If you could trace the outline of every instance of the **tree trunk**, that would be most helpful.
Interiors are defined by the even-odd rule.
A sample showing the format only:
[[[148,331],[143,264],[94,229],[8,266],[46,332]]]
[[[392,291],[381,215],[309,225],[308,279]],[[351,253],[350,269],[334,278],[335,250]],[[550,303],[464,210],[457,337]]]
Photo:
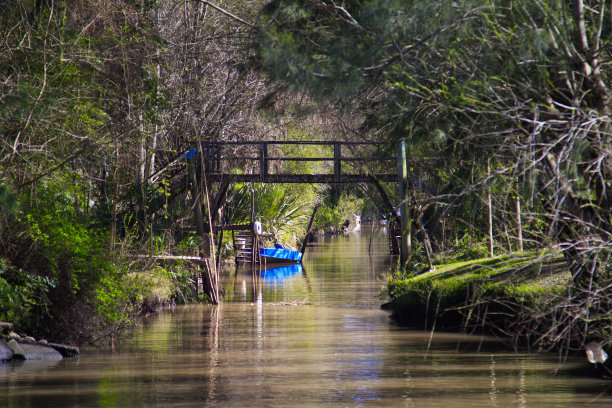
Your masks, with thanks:
[[[489,255],[491,258],[494,257],[494,252],[493,229],[493,220],[492,205],[491,188],[487,186],[487,197],[488,219],[488,226],[489,248]],[[490,179],[490,164],[491,163],[487,162],[487,178]]]
[[[517,233],[517,238],[518,242],[519,252],[523,252],[523,240],[522,231],[521,210],[521,206],[520,197],[517,193],[515,202],[516,208]]]

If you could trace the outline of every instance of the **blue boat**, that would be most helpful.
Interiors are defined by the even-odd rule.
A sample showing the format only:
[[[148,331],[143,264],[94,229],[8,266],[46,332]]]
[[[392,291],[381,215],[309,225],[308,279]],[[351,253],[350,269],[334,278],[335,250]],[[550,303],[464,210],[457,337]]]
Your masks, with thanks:
[[[267,264],[292,264],[301,263],[302,257],[302,252],[286,249],[279,244],[275,244],[275,248],[260,248],[260,252],[261,262]]]

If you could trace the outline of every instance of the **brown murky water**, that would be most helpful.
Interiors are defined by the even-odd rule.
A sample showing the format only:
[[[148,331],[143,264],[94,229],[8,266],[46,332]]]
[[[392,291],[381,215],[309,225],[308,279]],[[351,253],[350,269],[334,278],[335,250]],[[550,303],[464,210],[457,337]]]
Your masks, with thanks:
[[[572,374],[572,370],[584,365],[584,357],[559,364],[556,356],[485,351],[496,349],[495,344],[480,338],[439,333],[435,335],[394,326],[379,305],[384,301],[376,296],[382,285],[381,274],[389,267],[388,251],[384,238],[374,240],[370,256],[368,236],[355,235],[322,242],[306,255],[304,269],[285,269],[254,279],[250,271],[228,271],[224,284],[225,300],[221,306],[199,305],[173,308],[155,315],[138,328],[130,340],[115,353],[84,351],[80,359],[68,359],[55,363],[30,362],[0,366],[0,407],[165,407],[365,407],[374,406],[407,407],[612,407],[612,382]]]

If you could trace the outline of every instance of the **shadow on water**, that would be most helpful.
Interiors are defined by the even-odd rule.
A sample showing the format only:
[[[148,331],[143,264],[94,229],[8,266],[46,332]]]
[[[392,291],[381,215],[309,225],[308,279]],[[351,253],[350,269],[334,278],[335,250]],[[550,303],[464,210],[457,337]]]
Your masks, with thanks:
[[[245,268],[226,270],[223,279],[224,300],[219,306],[203,305],[182,306],[162,311],[138,327],[130,341],[117,353],[109,354],[97,351],[84,351],[80,360],[63,360],[54,366],[25,371],[0,371],[0,406],[15,407],[244,407],[396,406],[419,407],[509,407],[612,406],[609,382],[567,375],[567,370],[583,365],[581,360],[570,360],[561,367],[555,356],[498,352],[467,352],[462,345],[477,345],[489,339],[445,333],[432,333],[398,327],[390,324],[388,313],[378,307],[386,300],[378,296],[390,263],[387,244],[383,236],[373,241],[371,252],[369,237],[364,234],[322,240],[310,249],[302,267],[264,271]]]

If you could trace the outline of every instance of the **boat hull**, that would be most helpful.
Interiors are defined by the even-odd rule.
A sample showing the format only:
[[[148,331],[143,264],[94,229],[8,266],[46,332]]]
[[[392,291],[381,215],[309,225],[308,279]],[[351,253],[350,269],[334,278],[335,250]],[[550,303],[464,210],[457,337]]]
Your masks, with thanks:
[[[302,253],[298,251],[294,251],[286,249],[274,248],[261,248],[260,251],[261,262],[268,264],[282,264],[289,265],[297,263],[301,263],[302,257]]]

